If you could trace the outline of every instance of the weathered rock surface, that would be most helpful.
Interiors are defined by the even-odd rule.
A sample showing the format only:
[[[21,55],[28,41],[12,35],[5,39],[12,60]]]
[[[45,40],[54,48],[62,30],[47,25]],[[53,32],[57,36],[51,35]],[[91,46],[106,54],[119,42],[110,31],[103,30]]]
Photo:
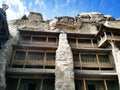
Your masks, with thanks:
[[[29,16],[28,14],[28,19],[34,21],[32,20],[39,21],[43,21],[43,17],[42,14],[35,12],[30,12]]]
[[[84,21],[92,21],[99,22],[108,20],[109,21],[115,21],[115,18],[110,15],[103,15],[102,13],[96,12],[85,13],[87,12],[78,14],[77,18],[78,16],[80,18]]]
[[[113,28],[120,28],[120,21],[105,21],[104,24],[105,26]]]
[[[5,67],[7,67],[10,61],[12,53],[12,45],[17,43],[19,38],[19,33],[17,29],[19,28],[22,29],[38,31],[43,31],[58,32],[65,31],[63,32],[75,33],[94,34],[98,33],[98,29],[96,25],[98,23],[102,23],[109,27],[116,28],[120,28],[120,20],[117,20],[117,21],[111,16],[107,15],[107,16],[100,13],[93,12],[91,13],[81,13],[77,15],[79,16],[73,17],[65,16],[61,17],[57,17],[51,20],[45,21],[43,21],[43,17],[42,14],[33,12],[31,12],[28,16],[24,15],[21,19],[16,20],[12,20],[8,22],[9,26],[10,35],[11,35],[9,40],[3,45],[1,50],[0,51],[0,61],[1,59],[0,66],[0,90],[5,90],[6,85],[5,82]],[[73,61],[72,53],[67,41],[66,36],[67,38],[66,34],[61,34],[60,36],[60,40],[59,44],[60,46],[57,51],[56,60],[56,69],[58,72],[56,71],[56,90],[74,90],[74,81],[73,64],[72,59]],[[119,54],[118,51],[117,53]]]
[[[12,53],[13,50],[12,45],[17,43],[19,36],[19,34],[17,30],[17,26],[15,25],[11,22],[7,24],[9,25],[9,27],[10,37],[8,41],[4,44],[0,50],[0,90],[5,90],[6,85],[5,82],[5,70],[8,65],[9,64],[11,59]]]
[[[118,75],[119,88],[119,90],[120,90],[120,51],[115,45],[113,42],[110,43],[112,47],[112,54],[114,59],[116,71]]]
[[[115,18],[110,15],[104,15],[107,22],[108,21],[115,21]]]
[[[56,52],[56,64],[55,79],[55,90],[75,90],[74,76],[73,57],[72,53],[71,48],[68,43],[67,39],[67,35],[65,33],[61,33],[59,36],[59,44],[58,48]]]
[[[100,13],[96,12],[86,13],[81,13],[79,14],[75,17],[64,16],[62,17],[56,17],[53,19],[45,21],[43,21],[43,17],[42,14],[38,14],[38,13],[31,12],[28,16],[28,18],[25,14],[21,19],[18,20],[14,20],[14,24],[18,26],[18,28],[29,30],[40,31],[60,32],[63,31],[71,33],[79,33],[92,34],[96,34],[98,30],[97,25],[96,27],[96,23],[103,23],[107,21],[108,22],[114,22],[115,19],[112,16],[108,15],[104,15]]]

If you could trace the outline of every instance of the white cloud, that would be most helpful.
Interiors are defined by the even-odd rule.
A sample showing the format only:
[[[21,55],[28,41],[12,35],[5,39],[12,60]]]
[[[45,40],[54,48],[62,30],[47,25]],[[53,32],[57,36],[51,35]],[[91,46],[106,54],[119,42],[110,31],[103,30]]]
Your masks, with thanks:
[[[4,3],[8,5],[10,7],[6,10],[7,16],[7,18],[8,20],[17,19],[24,15],[24,14],[28,13],[27,8],[24,4],[25,3],[20,0],[1,0],[0,2],[1,4]]]
[[[46,6],[43,0],[36,0],[35,3],[37,5],[39,5],[39,7],[43,8],[41,9],[46,9]]]

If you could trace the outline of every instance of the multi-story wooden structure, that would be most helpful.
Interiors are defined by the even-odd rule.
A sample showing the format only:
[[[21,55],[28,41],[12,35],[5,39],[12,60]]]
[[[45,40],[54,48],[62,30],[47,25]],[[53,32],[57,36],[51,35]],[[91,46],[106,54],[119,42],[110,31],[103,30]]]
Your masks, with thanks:
[[[101,27],[97,34],[92,34],[66,33],[68,42],[71,47],[73,55],[74,65],[75,86],[75,90],[119,90],[119,80],[118,78],[119,76],[116,63],[114,53],[113,55],[111,43],[114,43],[119,49],[120,35],[120,29],[110,28],[103,25],[99,26]],[[7,89],[5,90],[54,90],[55,88],[55,67],[56,67],[55,63],[56,57],[55,58],[57,48],[59,43],[58,44],[59,38],[59,32],[30,31],[24,30],[19,30],[20,34],[20,38],[18,44],[13,46],[14,51],[12,56],[11,61],[7,69],[6,70],[6,77]]]

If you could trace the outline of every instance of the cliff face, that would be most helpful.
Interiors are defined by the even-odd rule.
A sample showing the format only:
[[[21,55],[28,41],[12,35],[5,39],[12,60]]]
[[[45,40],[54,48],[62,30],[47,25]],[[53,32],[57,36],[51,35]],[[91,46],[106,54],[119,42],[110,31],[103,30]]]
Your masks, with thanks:
[[[62,31],[74,33],[79,33],[92,34],[96,34],[98,30],[97,25],[99,24],[97,23],[107,24],[105,25],[111,26],[116,28],[116,27],[120,28],[120,22],[119,20],[115,20],[115,18],[109,15],[104,15],[100,13],[96,12],[86,13],[81,13],[79,14],[75,17],[64,16],[60,17],[55,17],[55,18],[50,20],[44,21],[42,15],[38,13],[31,12],[28,16],[24,15],[21,19],[17,20],[12,20],[13,24],[18,26],[18,28],[30,30],[43,31],[58,32]]]
[[[59,32],[64,31],[62,32],[77,33],[92,34],[96,34],[98,31],[98,25],[102,23],[109,27],[120,28],[120,20],[114,20],[116,19],[109,15],[102,15],[104,14],[94,12],[90,13],[81,13],[79,14],[75,17],[64,16],[62,17],[55,17],[54,19],[45,21],[43,19],[42,14],[31,12],[28,16],[24,15],[21,19],[8,21],[8,25],[10,34],[10,38],[9,39],[2,47],[2,49],[0,49],[0,61],[5,61],[2,63],[0,63],[0,72],[1,70],[0,77],[0,86],[3,85],[4,85],[5,88],[5,68],[9,63],[11,58],[12,52],[12,45],[17,43],[19,39],[19,32],[17,30],[18,28],[22,29],[38,31],[44,31],[55,32]],[[4,90],[5,89],[1,89],[0,87],[0,90]]]

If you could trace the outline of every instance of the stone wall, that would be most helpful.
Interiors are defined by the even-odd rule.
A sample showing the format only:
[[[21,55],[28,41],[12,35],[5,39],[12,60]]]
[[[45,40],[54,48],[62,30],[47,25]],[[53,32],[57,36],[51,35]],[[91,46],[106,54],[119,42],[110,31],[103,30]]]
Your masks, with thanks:
[[[56,63],[55,78],[55,90],[75,90],[74,76],[73,57],[72,53],[71,48],[68,43],[67,39],[67,35],[65,33],[61,33],[59,36],[59,44],[58,48],[56,52]]]
[[[0,90],[5,90],[6,85],[5,80],[5,70],[7,67],[11,59],[12,54],[13,50],[13,49],[12,45],[17,43],[17,42],[19,38],[19,34],[17,30],[17,26],[16,24],[15,26],[13,21],[10,21],[8,24],[9,28],[10,36],[9,40],[4,44],[0,50]]]
[[[110,42],[110,43],[112,47],[112,54],[114,59],[115,67],[116,71],[118,75],[119,88],[119,90],[120,90],[120,51],[115,45],[113,42]]]
[[[71,33],[79,33],[92,34],[96,34],[98,30],[98,29],[96,25],[98,23],[106,24],[104,25],[109,26],[116,28],[120,28],[120,21],[115,21],[115,19],[111,16],[106,16],[100,13],[85,13],[79,14],[75,17],[64,16],[62,17],[57,17],[51,20],[43,21],[43,17],[42,14],[31,12],[28,16],[28,18],[25,14],[21,19],[16,20],[12,20],[8,22],[10,34],[10,39],[3,45],[1,50],[0,51],[0,90],[4,90],[6,86],[5,81],[5,69],[8,65],[11,59],[12,52],[13,50],[12,45],[17,43],[19,39],[19,33],[17,30],[18,28],[22,29],[38,31],[46,31],[55,32],[59,32],[63,31]],[[64,33],[62,34],[60,34],[59,42],[59,46],[56,52],[56,80],[55,82],[56,90],[75,90],[74,81],[73,63],[73,59],[71,49],[68,43],[67,39],[67,35]],[[114,52],[118,54],[117,58],[119,58],[120,52]],[[115,66],[117,66],[119,67],[119,64]],[[118,72],[119,77],[120,79],[120,76]],[[119,68],[118,70],[119,73]]]

